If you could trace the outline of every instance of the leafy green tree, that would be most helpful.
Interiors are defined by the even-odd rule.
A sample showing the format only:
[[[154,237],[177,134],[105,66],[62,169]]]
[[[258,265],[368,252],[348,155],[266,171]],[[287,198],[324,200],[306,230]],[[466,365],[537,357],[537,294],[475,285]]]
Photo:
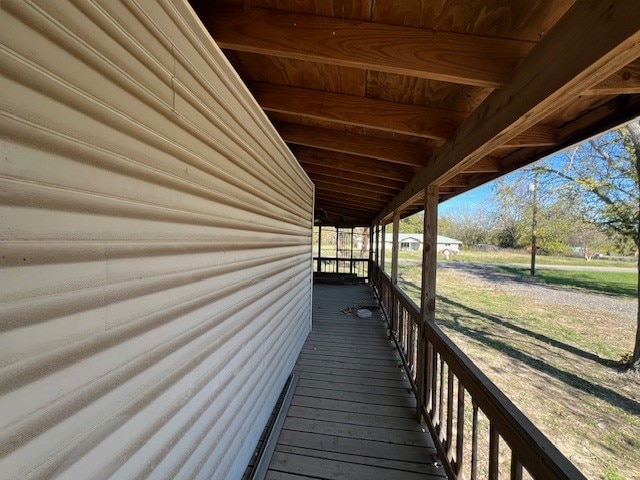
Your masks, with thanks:
[[[545,162],[544,169],[553,177],[561,181],[577,196],[583,200],[585,219],[623,241],[632,242],[635,246],[636,256],[640,248],[640,126],[637,121],[630,124],[583,143],[572,149],[564,152],[564,161],[558,163],[557,158]],[[631,368],[640,369],[640,307],[637,313],[637,331],[634,349],[630,363]],[[637,290],[640,295],[640,278]],[[640,263],[637,264],[640,277]]]
[[[419,212],[415,214],[405,218],[401,219],[399,223],[399,233],[413,234],[416,233],[423,234],[424,212]]]
[[[439,233],[456,239],[462,241],[466,247],[472,247],[478,244],[489,243],[492,237],[493,223],[493,217],[486,205],[481,204],[472,207],[464,205],[458,207],[453,210],[439,219]]]

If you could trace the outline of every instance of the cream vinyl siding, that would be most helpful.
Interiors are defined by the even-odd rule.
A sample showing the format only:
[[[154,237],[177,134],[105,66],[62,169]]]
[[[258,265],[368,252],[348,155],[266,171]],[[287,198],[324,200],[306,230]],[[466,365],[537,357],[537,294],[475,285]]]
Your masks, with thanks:
[[[0,13],[0,478],[43,478],[240,478],[310,328],[313,186],[187,4],[177,0],[1,0]]]

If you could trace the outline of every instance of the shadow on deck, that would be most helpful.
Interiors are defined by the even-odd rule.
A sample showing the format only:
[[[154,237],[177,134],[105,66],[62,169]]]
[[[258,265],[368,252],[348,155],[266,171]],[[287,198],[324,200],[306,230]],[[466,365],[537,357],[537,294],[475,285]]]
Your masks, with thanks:
[[[266,476],[271,480],[316,479],[425,479],[446,478],[443,468],[436,464],[437,457],[433,442],[425,426],[419,425],[415,419],[415,399],[393,342],[386,338],[386,327],[378,310],[369,320],[347,315],[340,310],[358,304],[370,304],[374,301],[368,286],[345,286],[315,285],[314,289],[313,330],[305,344],[294,369],[299,381]]]

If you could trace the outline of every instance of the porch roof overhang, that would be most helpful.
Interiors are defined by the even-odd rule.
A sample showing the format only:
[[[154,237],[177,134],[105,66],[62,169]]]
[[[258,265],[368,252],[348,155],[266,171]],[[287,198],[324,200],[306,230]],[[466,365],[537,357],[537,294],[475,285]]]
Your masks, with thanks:
[[[437,184],[440,202],[640,115],[640,21],[637,0],[543,0],[536,2],[510,2],[478,0],[425,2],[399,2],[395,0],[355,0],[348,2],[301,0],[224,0],[212,2],[192,0],[194,9],[316,185],[316,223],[356,227],[389,220],[397,209],[405,216],[421,210],[424,187]]]

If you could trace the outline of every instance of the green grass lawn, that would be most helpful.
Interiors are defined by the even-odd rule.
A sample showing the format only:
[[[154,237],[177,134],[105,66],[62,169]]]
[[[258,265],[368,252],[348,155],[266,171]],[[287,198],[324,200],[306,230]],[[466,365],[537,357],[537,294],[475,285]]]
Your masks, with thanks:
[[[559,285],[564,287],[580,289],[595,293],[600,293],[632,298],[637,298],[637,288],[638,276],[635,271],[627,272],[570,271],[564,270],[537,269],[536,274],[536,279],[545,283],[555,285]],[[497,266],[498,270],[514,274],[529,276],[529,270],[517,267],[501,266]]]
[[[470,250],[463,250],[460,254],[451,256],[449,261],[497,264],[515,264],[530,265],[531,258],[530,254],[505,250],[490,252]],[[566,257],[541,255],[539,254],[536,259],[537,265],[568,265],[598,267],[617,267],[628,268],[632,270],[636,269],[636,260],[632,256],[625,260],[617,259],[612,260],[606,259],[600,259],[586,260],[580,257]],[[423,257],[421,252],[414,252],[402,251],[398,253],[400,259],[415,260],[419,260]],[[391,251],[387,250],[386,256],[391,259]]]

